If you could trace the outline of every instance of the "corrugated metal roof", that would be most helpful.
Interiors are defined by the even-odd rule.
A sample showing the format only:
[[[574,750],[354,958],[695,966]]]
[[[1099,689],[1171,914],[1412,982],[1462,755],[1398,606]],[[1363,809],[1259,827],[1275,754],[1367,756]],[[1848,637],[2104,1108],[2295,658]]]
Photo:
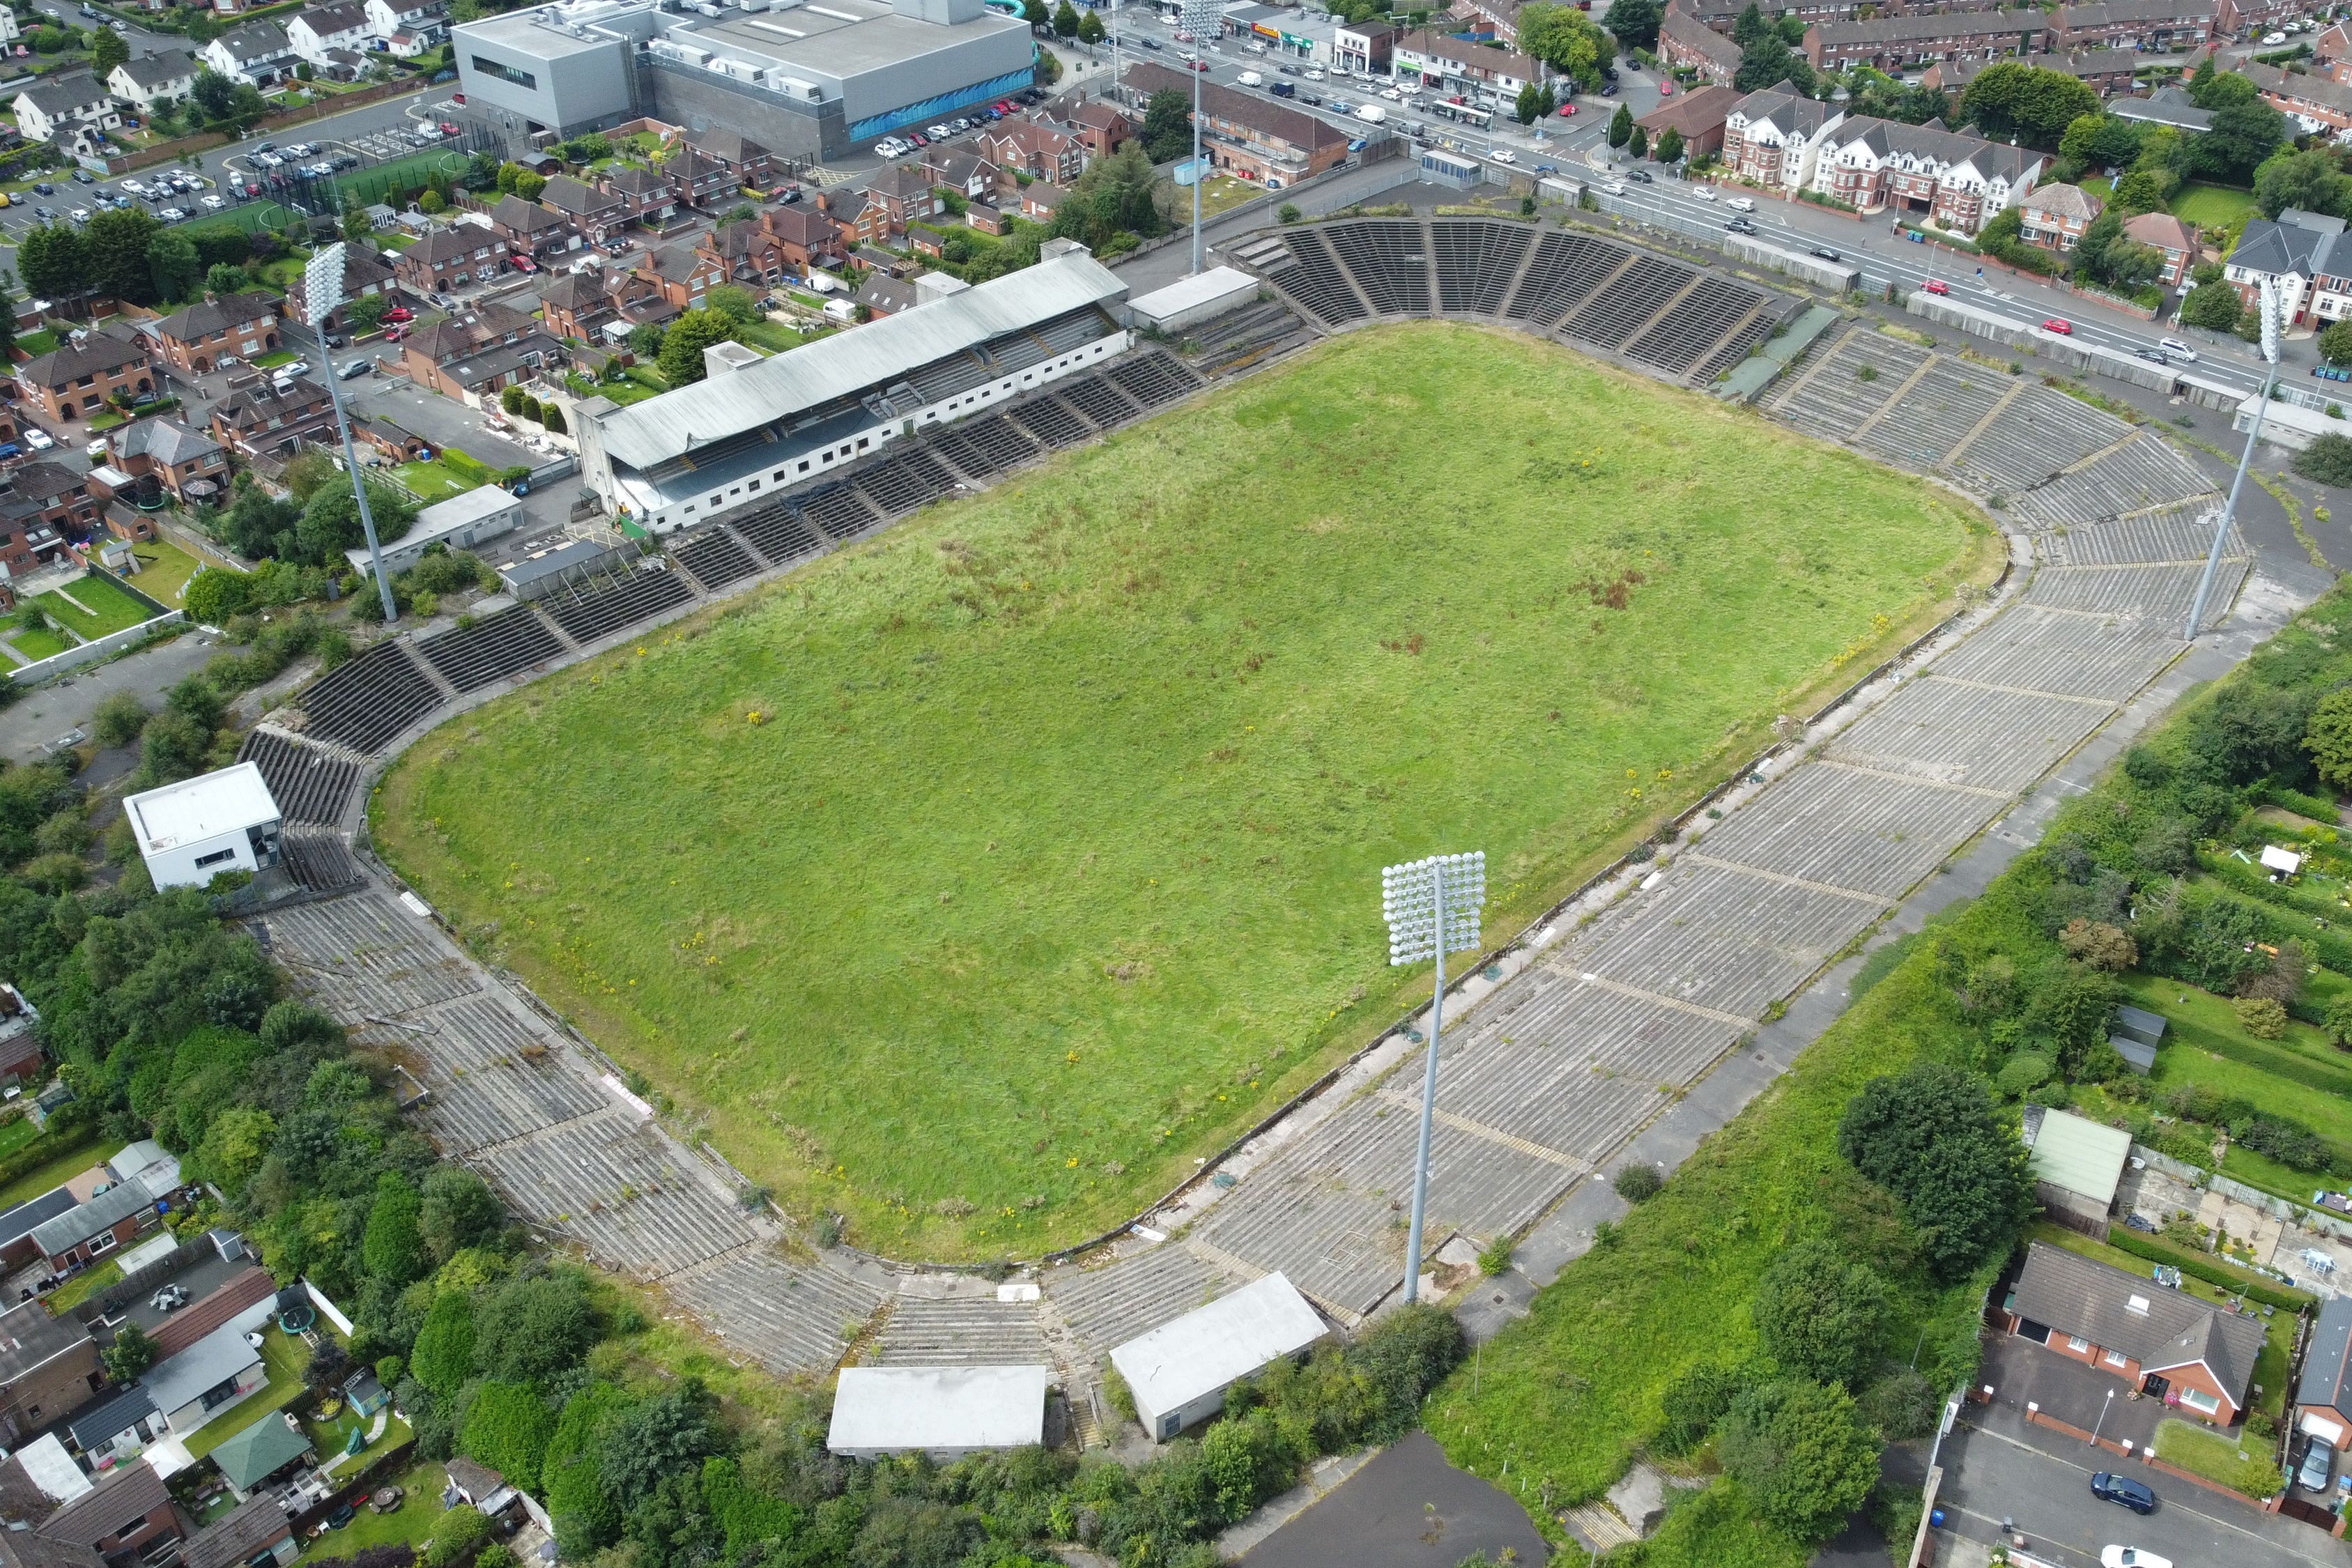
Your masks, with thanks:
[[[669,392],[605,416],[602,423],[604,450],[614,461],[636,468],[649,468],[703,447],[866,389],[887,385],[922,366],[1090,304],[1107,303],[1123,297],[1128,287],[1089,255],[1072,253],[1048,259],[939,301],[784,353],[744,371]]]
[[[2035,1178],[2106,1205],[2113,1202],[2131,1145],[2131,1134],[2053,1108],[2045,1114],[2032,1146],[2031,1165]]]

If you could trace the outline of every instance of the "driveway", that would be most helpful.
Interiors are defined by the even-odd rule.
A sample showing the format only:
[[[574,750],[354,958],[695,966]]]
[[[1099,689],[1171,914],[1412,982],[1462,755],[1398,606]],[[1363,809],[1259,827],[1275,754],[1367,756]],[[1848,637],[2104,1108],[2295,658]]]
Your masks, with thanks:
[[[1943,1533],[1986,1544],[2000,1537],[2003,1521],[2012,1520],[2031,1552],[2062,1568],[2095,1568],[2101,1548],[2112,1542],[2137,1546],[2169,1558],[2183,1568],[2352,1568],[2352,1547],[2313,1527],[2177,1479],[2158,1475],[2085,1444],[2025,1423],[2021,1413],[2000,1405],[1969,1407],[1941,1451],[1945,1478],[1938,1501],[1947,1515]],[[2155,1488],[2160,1502],[2156,1512],[2145,1519],[2090,1496],[2087,1478],[2096,1470],[2126,1467]]]
[[[2136,1451],[2145,1449],[2168,1412],[2162,1400],[2132,1396],[2137,1386],[2013,1335],[1989,1338],[1984,1365],[1977,1382],[1994,1387],[1996,1405],[2021,1417],[2029,1402],[2043,1414],[2110,1441],[2129,1442]],[[2063,1445],[2070,1440],[2053,1432],[2051,1441]],[[2084,1454],[2092,1452],[2086,1443],[2071,1440]]]
[[[1449,1568],[1479,1552],[1535,1567],[1546,1562],[1549,1551],[1518,1501],[1483,1479],[1453,1468],[1426,1433],[1414,1432],[1369,1462],[1345,1483],[1245,1552],[1245,1568]]]

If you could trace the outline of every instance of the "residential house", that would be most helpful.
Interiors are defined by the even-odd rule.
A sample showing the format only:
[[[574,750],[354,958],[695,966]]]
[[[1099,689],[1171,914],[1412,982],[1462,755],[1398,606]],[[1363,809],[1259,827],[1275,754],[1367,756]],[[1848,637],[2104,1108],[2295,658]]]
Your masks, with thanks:
[[[2300,325],[2308,314],[2326,322],[2344,318],[2352,303],[2352,247],[2345,244],[2346,220],[2288,207],[2274,220],[2249,219],[2224,267],[2224,276],[2249,307],[2258,300],[2263,278],[2268,277],[2277,285],[2292,322]]]
[[[2294,1392],[2294,1431],[2326,1440],[2340,1453],[2352,1445],[2352,1296],[2336,1295],[2322,1302],[2305,1347],[2302,1370]]]
[[[1892,74],[1937,62],[1965,58],[1988,59],[2037,54],[2045,47],[2048,22],[2042,11],[2019,9],[1884,16],[1870,19],[1814,25],[1807,28],[1801,50],[1816,69],[1843,70],[1861,63]]]
[[[2325,74],[2339,82],[2352,83],[2352,24],[2338,23],[2320,33],[2312,42],[2313,57],[2309,68],[2316,73]]]
[[[34,1229],[34,1246],[53,1271],[68,1272],[89,1264],[152,1226],[159,1221],[155,1202],[142,1185],[124,1182],[110,1187],[83,1203]],[[63,475],[50,485],[61,498],[82,497],[89,524],[95,526],[100,504],[89,495],[86,478],[68,475]],[[41,499],[40,492],[25,489],[26,479],[20,470],[17,492]],[[56,465],[42,464],[27,467],[56,469]]]
[[[2034,56],[2031,62],[2034,67],[2074,77],[2104,97],[2131,92],[2142,57],[2128,48],[2100,48]],[[1957,99],[1979,73],[1999,61],[1978,58],[1964,58],[1940,62],[1928,68],[1922,78],[1924,85],[1945,91]]]
[[[17,93],[12,104],[21,134],[30,141],[57,142],[81,130],[116,130],[122,125],[121,114],[107,85],[85,70],[43,79]]]
[[[687,133],[686,144],[699,155],[721,166],[739,187],[767,192],[777,183],[774,161],[768,150],[734,131],[717,128]]]
[[[177,1510],[158,1470],[145,1462],[117,1465],[86,1492],[63,1505],[40,1523],[34,1534],[42,1539],[89,1550],[110,1564],[167,1560],[171,1544],[184,1538]]]
[[[1917,126],[1855,115],[1831,129],[1818,156],[1811,189],[1865,213],[1889,210],[1931,218],[1937,225],[1966,236],[1975,236],[1991,217],[2031,193],[2047,161],[2042,153],[1946,128],[1938,121]]]
[[[37,1009],[12,984],[0,982],[0,1086],[33,1080],[38,1074],[44,1062],[43,1046],[34,1027],[38,1018]]]
[[[1046,181],[1035,181],[1020,190],[1019,216],[1034,222],[1050,223],[1070,194],[1066,189]]]
[[[2280,26],[2285,22],[2302,18],[2311,8],[2304,0],[2217,0],[2214,20],[2215,36],[2230,35],[2242,38],[2258,37]]]
[[[1466,36],[1482,42],[1497,41],[1516,47],[1518,37],[1519,15],[1523,7],[1523,0],[1456,0],[1445,14],[1453,25],[1444,29],[1449,33]]]
[[[1774,88],[1749,94],[1732,106],[1725,119],[1721,153],[1725,165],[1743,178],[1793,193],[1808,186],[1815,174],[1819,154],[1831,131],[1845,118],[1843,109],[1797,93],[1791,83],[1784,81]]]
[[[847,247],[890,237],[887,213],[881,203],[864,190],[838,188],[819,193],[815,205],[817,212],[835,226],[841,246]]]
[[[2340,132],[2352,126],[2352,87],[2321,73],[2293,73],[2251,61],[2240,67],[2240,72],[2253,82],[2262,100],[2285,115],[2305,134]]]
[[[203,300],[153,323],[152,330],[161,357],[173,368],[185,375],[207,375],[222,363],[222,356],[245,361],[277,352],[281,345],[280,300],[277,295],[257,291],[223,296],[208,295]]]
[[[200,61],[226,78],[259,88],[271,86],[290,79],[299,58],[285,30],[270,20],[246,22],[211,40],[201,51]]]
[[[730,204],[740,197],[742,188],[733,171],[725,163],[688,147],[670,158],[661,168],[678,204],[702,210]]]
[[[1017,187],[1017,183],[1010,178],[993,162],[980,153],[959,147],[934,147],[924,153],[919,167],[934,186],[962,193],[969,200],[992,200],[1002,192]]]
[[[2020,237],[2025,243],[2062,253],[2072,251],[2079,243],[2084,231],[2105,208],[2098,198],[2072,184],[2059,184],[2037,187],[2020,205],[2021,223]]]
[[[404,38],[410,41],[409,55],[443,42],[447,35],[447,6],[444,0],[366,0],[364,8],[373,37],[386,43],[388,53],[404,53],[396,41]]]
[[[255,1304],[178,1353],[157,1362],[142,1375],[142,1382],[170,1433],[184,1438],[268,1384],[265,1360],[245,1337],[264,1328],[277,1307],[274,1299]]]
[[[820,215],[797,205],[765,211],[757,217],[719,226],[696,241],[698,250],[724,267],[727,280],[754,288],[780,283],[788,276],[804,275],[810,267],[836,268],[845,262],[837,228]]]
[[[2158,281],[2168,289],[2182,284],[2197,263],[2200,252],[2192,231],[2183,221],[2167,213],[2149,213],[2125,219],[2123,233],[2127,239],[2156,250],[2164,259]]]
[[[342,292],[343,300],[329,314],[326,324],[330,331],[341,331],[347,326],[350,302],[381,294],[395,305],[402,298],[394,264],[386,256],[362,244],[346,245]],[[291,321],[308,322],[307,280],[304,275],[297,272],[289,279],[287,300]]]
[[[1441,93],[1514,104],[1522,87],[1549,79],[1551,68],[1539,60],[1507,48],[1494,47],[1424,29],[1406,33],[1393,47],[1392,69],[1396,77]]]
[[[1680,0],[1668,5],[1660,27],[1657,52],[1672,69],[1695,71],[1702,80],[1717,85],[1731,86],[1743,57],[1743,50],[1726,35],[1712,28],[1682,5]]]
[[[719,258],[689,245],[679,244],[655,250],[640,262],[635,272],[680,311],[701,307],[708,289],[728,281],[725,264]]]
[[[69,1188],[61,1185],[0,1212],[0,1262],[12,1271],[27,1268],[40,1260],[31,1235],[41,1224],[78,1205],[80,1200]],[[34,502],[16,497],[14,490],[0,490],[0,510],[16,506],[34,526],[40,526],[39,507]]]
[[[104,1384],[97,1347],[87,1326],[74,1316],[52,1317],[45,1301],[35,1300],[0,1312],[0,1439],[11,1448],[84,1404]]]
[[[172,49],[158,53],[152,53],[115,67],[107,79],[107,88],[117,99],[138,105],[142,110],[152,110],[161,101],[184,100],[192,91],[197,67],[195,57],[185,49]]]
[[[853,297],[853,303],[866,308],[871,317],[877,319],[913,309],[919,301],[916,283],[895,279],[877,273],[869,275]]]
[[[566,215],[509,193],[500,197],[488,215],[490,229],[512,254],[542,257],[577,247],[578,234]]]
[[[1070,132],[1080,142],[1089,160],[1108,156],[1139,132],[1139,126],[1112,105],[1098,100],[1080,103],[1068,113],[1065,121]]]
[[[2168,1405],[2225,1427],[2237,1424],[2255,1363],[2266,1341],[2259,1318],[2232,1311],[2074,1251],[2037,1241],[2030,1244],[2026,1261],[2003,1308],[2012,1333],[2047,1345],[2054,1352],[2114,1375],[2144,1393],[2160,1395]]]
[[[286,22],[286,34],[289,44],[301,61],[310,64],[317,72],[347,80],[363,62],[358,58],[374,42],[374,33],[361,0],[336,0],[332,4],[309,6]]]
[[[677,195],[668,181],[654,172],[631,165],[615,165],[596,178],[600,187],[622,198],[628,219],[656,229],[667,226],[677,212]]]
[[[1200,133],[1203,151],[1213,165],[1255,182],[1293,184],[1337,165],[1347,157],[1349,134],[1344,128],[1269,100],[1235,89],[1202,83]],[[1122,83],[1130,104],[1146,103],[1152,92],[1170,87],[1189,91],[1186,74],[1160,66],[1139,62],[1126,68]]]
[[[409,336],[403,343],[404,367],[413,381],[444,395],[471,402],[527,379],[541,367],[561,360],[561,345],[531,317],[497,301],[483,301]]]
[[[600,185],[587,184],[566,174],[549,179],[540,196],[541,203],[557,214],[592,244],[601,245],[635,220],[626,196]]]
[[[242,1494],[247,1500],[204,1529],[184,1545],[180,1554],[180,1568],[249,1568],[254,1563],[289,1565],[299,1555],[300,1547],[293,1533],[293,1521],[276,1496]],[[214,1454],[216,1462],[228,1444]]]
[[[36,507],[42,521],[76,541],[87,538],[98,526],[102,500],[91,488],[89,475],[68,468],[59,463],[43,460],[23,463],[0,481],[11,495]]]
[[[0,594],[5,594],[8,608],[14,605],[14,592],[6,587],[8,579],[39,570],[44,562],[36,546],[36,536],[44,531],[37,517],[21,514],[23,510],[11,505],[9,498],[0,494]]]
[[[393,265],[395,281],[418,295],[442,292],[478,280],[488,280],[499,272],[506,251],[498,236],[483,224],[457,223],[431,231],[396,256]]]
[[[1333,58],[1339,68],[1361,74],[1389,75],[1391,68],[1392,49],[1398,29],[1382,22],[1340,23],[1334,31]]]
[[[2095,3],[2059,5],[2050,20],[2053,45],[2058,49],[2110,48],[2152,52],[2180,52],[2200,47],[2212,39],[2215,19],[2214,0],[2099,0]]]
[[[65,1428],[66,1437],[98,1474],[140,1454],[162,1429],[160,1418],[144,1389],[134,1386],[99,1396],[70,1417]]]
[[[221,445],[249,458],[268,454],[291,455],[307,440],[332,440],[332,409],[328,390],[309,377],[297,378],[281,390],[268,376],[257,374],[233,380],[228,390],[212,406],[209,424],[213,437]]]
[[[1741,101],[1743,96],[1732,88],[1708,84],[1667,99],[1635,122],[1645,131],[1652,157],[1657,156],[1661,140],[1669,129],[1681,136],[1685,155],[1694,159],[1720,153],[1725,145],[1727,113]]]
[[[557,338],[587,342],[595,329],[616,314],[615,305],[604,286],[604,275],[593,270],[560,273],[552,277],[541,294],[541,316],[547,331]]]
[[[889,237],[902,237],[910,224],[931,221],[944,216],[947,208],[926,173],[918,169],[897,165],[868,181],[867,194],[870,201],[877,205]]]
[[[2105,105],[2108,114],[2140,124],[2166,126],[2187,132],[2199,132],[2210,128],[2214,112],[2196,106],[2183,88],[2175,84],[2158,88],[2145,97],[2118,97]]]
[[[1076,136],[1028,117],[1004,120],[982,129],[978,138],[981,153],[1001,165],[1035,178],[1067,184],[1074,183],[1085,168],[1087,158],[1085,145]],[[1204,83],[1202,88],[1204,102],[1209,93],[1233,90],[1213,88]],[[1183,86],[1179,78],[1169,85]],[[1173,79],[1176,72],[1163,72]]]

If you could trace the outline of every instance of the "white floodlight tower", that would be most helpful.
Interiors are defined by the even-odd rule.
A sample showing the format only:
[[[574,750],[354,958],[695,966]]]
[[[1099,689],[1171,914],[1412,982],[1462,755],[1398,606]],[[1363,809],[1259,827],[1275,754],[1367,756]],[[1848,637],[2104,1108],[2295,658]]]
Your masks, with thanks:
[[[340,380],[330,354],[326,324],[334,310],[343,303],[346,246],[340,241],[318,249],[305,268],[307,316],[318,337],[322,377],[327,384],[378,588],[387,626],[398,618],[376,531],[340,394]]]
[[[2195,640],[2226,541],[2233,525],[2238,500],[2277,380],[2284,301],[2273,277],[2266,274],[2260,279],[2261,349],[2268,366],[2254,416],[2193,601],[2183,640]]]
[[[1382,868],[1383,915],[1390,932],[1390,964],[1402,966],[1434,958],[1435,978],[1413,1183],[1404,1281],[1404,1300],[1410,1304],[1417,1299],[1441,1033],[1445,953],[1480,946],[1480,913],[1486,889],[1483,851],[1433,857]]]
[[[1191,258],[1192,276],[1201,273],[1204,267],[1202,204],[1202,81],[1206,73],[1207,30],[1222,26],[1222,11],[1206,0],[1183,0],[1181,26],[1192,37],[1191,68],[1193,83],[1192,174],[1192,177],[1193,205]]]

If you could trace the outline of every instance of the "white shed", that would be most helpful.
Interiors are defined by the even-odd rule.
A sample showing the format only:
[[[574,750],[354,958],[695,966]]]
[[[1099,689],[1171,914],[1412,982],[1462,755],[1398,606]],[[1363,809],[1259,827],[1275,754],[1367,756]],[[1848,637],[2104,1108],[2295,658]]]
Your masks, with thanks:
[[[1044,1365],[848,1367],[840,1373],[827,1446],[835,1453],[860,1460],[918,1450],[943,1462],[977,1451],[1012,1448],[1043,1442],[1045,1396],[1054,1374]]]
[[[251,872],[278,864],[280,854],[280,813],[257,765],[246,762],[128,797],[123,805],[155,888],[202,887],[220,873],[240,870]]]
[[[1139,323],[1162,331],[1176,332],[1236,309],[1254,300],[1261,286],[1255,276],[1222,265],[1130,300],[1130,309]]]
[[[1111,1361],[1133,1396],[1139,1420],[1154,1440],[1165,1441],[1221,1409],[1229,1385],[1266,1367],[1278,1359],[1297,1355],[1328,1335],[1328,1328],[1316,1310],[1282,1273],[1273,1273],[1111,1351]]]

